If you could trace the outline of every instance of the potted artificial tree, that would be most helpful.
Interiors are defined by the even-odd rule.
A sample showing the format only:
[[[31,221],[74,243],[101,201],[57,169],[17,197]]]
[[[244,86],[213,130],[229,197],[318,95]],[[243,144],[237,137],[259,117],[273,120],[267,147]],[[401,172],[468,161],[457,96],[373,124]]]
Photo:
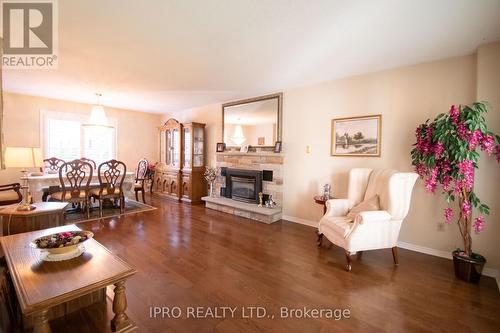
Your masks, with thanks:
[[[484,103],[475,103],[470,105],[456,107],[453,105],[448,113],[438,115],[432,122],[428,120],[416,128],[416,142],[411,152],[412,163],[420,177],[425,180],[425,188],[434,195],[439,183],[449,207],[444,210],[444,221],[449,224],[455,219],[460,231],[463,242],[463,249],[456,249],[453,253],[455,275],[462,280],[478,283],[486,260],[483,256],[472,252],[471,231],[479,233],[484,229],[485,225],[484,215],[489,214],[489,207],[480,201],[473,191],[475,169],[478,169],[479,149],[483,150],[489,155],[494,155],[500,163],[500,137],[489,131],[484,118],[487,108]],[[479,210],[479,215],[473,220],[473,209]],[[458,208],[454,208],[449,205],[458,200]]]

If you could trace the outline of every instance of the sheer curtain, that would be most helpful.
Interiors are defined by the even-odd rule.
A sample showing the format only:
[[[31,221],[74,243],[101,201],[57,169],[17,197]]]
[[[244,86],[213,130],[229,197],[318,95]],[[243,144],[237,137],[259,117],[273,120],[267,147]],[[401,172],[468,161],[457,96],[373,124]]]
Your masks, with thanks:
[[[2,75],[2,67],[0,64],[0,169],[5,169],[4,156],[4,147],[3,128],[3,95],[2,82],[3,84]],[[0,38],[0,60],[2,59],[3,51],[3,40],[4,39]]]

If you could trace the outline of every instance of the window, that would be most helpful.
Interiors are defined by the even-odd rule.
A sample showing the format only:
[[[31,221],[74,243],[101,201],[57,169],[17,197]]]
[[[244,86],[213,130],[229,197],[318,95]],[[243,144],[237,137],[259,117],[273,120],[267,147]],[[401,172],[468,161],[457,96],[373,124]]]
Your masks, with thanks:
[[[73,160],[81,157],[80,132],[80,122],[68,120],[50,119],[47,120],[47,133],[50,134],[46,137],[47,145],[47,149],[45,149],[46,154],[45,158],[53,157],[57,157],[64,160]]]
[[[115,128],[81,126],[86,121],[86,117],[81,115],[57,112],[48,112],[42,111],[43,127],[43,131],[44,135],[42,139],[44,146],[45,158],[53,157],[57,157],[67,161],[84,157],[92,159],[98,164],[110,159],[116,158],[116,132]],[[108,122],[116,124],[116,120],[108,118]]]
[[[114,128],[100,127],[95,127],[83,127],[83,146],[84,156],[93,160],[98,163],[115,158],[115,132]]]

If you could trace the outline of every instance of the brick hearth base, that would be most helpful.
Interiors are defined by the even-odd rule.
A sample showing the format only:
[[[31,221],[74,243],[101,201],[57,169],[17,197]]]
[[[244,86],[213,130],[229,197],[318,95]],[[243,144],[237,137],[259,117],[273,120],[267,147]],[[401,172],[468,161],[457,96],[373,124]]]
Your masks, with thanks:
[[[218,197],[210,197],[206,196],[201,199],[206,202],[206,207],[212,209],[258,221],[270,224],[279,221],[282,216],[282,212],[281,208],[271,208],[259,207],[254,204],[239,202],[228,198]]]

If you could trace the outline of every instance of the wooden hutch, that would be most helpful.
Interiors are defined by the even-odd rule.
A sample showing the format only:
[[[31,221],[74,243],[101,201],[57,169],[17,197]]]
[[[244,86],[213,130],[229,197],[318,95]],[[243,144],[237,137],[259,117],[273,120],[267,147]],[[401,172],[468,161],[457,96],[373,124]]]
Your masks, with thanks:
[[[154,185],[155,192],[179,200],[187,202],[197,203],[201,202],[201,197],[206,196],[206,182],[204,178],[205,164],[205,124],[192,122],[192,123],[181,124],[176,120],[171,118],[163,125],[159,127],[160,147],[160,162],[155,172]]]

